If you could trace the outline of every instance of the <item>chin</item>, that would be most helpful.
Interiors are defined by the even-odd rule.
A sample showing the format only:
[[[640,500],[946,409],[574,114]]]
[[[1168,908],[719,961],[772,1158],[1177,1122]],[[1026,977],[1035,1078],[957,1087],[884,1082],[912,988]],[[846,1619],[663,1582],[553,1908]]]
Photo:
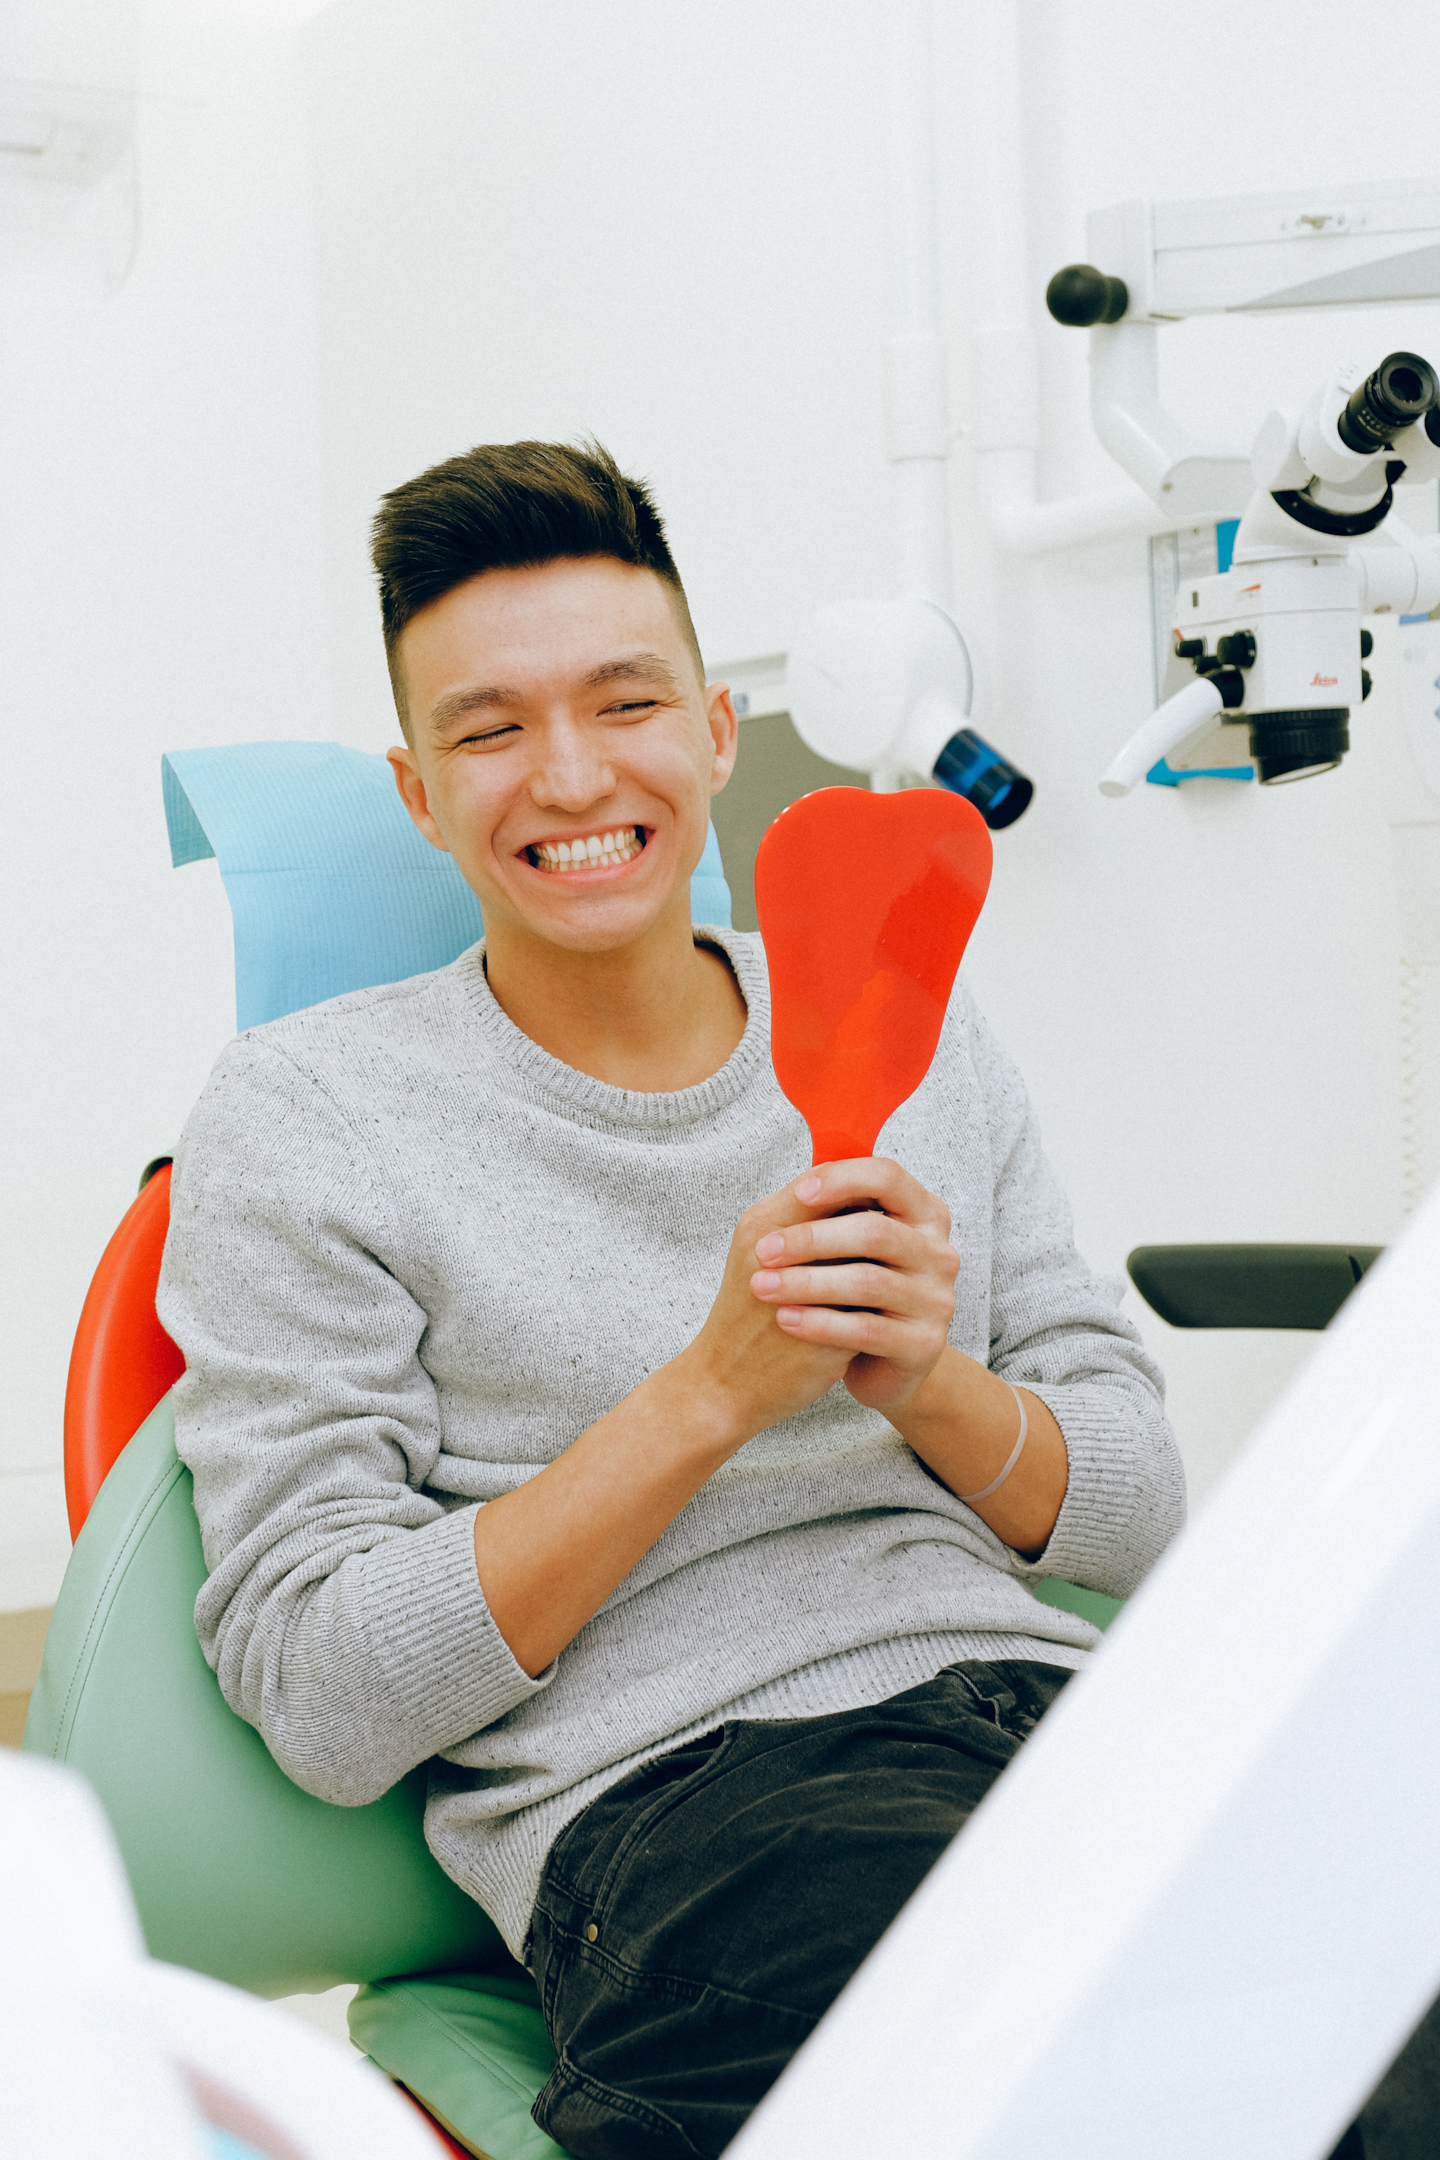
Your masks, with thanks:
[[[620,950],[645,938],[667,912],[667,903],[648,905],[617,899],[613,901],[598,901],[589,905],[542,911],[525,917],[531,934],[568,951],[604,953]]]

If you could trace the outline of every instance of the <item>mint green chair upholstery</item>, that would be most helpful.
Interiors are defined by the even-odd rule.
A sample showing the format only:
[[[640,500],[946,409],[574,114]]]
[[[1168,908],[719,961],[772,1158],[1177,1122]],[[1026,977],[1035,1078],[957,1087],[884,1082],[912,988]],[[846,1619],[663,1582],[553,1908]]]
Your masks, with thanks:
[[[561,2160],[561,2150],[530,2120],[529,2109],[554,2060],[535,1991],[483,1912],[438,1868],[422,1838],[426,1772],[417,1769],[381,1800],[356,1810],[332,1806],[300,1791],[275,1764],[258,1733],[230,1710],[198,1646],[192,1607],[206,1573],[188,1471],[177,1461],[169,1397],[144,1422],[104,1481],[78,1538],[54,1614],[22,1744],[82,1772],[97,1790],[117,1836],[151,1954],[267,1996],[319,1991],[344,1982],[363,1983],[350,2015],[356,2044],[415,2093],[472,2149],[496,2160]]]

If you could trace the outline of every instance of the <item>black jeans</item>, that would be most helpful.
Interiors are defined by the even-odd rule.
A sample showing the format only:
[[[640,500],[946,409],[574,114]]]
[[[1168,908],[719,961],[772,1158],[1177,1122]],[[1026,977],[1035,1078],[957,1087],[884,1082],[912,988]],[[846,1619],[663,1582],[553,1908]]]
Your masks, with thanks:
[[[684,2160],[721,2153],[1070,1678],[1066,1669],[1021,1660],[953,1664],[927,1683],[871,1708],[794,1721],[735,1721],[648,1764],[593,1802],[551,1849],[536,1902],[530,1956],[558,2061],[533,2110],[536,2121],[578,2160]]]
[[[1440,2004],[1434,2004],[1333,2152],[1329,2160],[1433,2160],[1440,2151]]]
[[[534,2107],[535,2119],[579,2160],[667,2160],[721,2152],[1071,1676],[1062,1669],[1025,1661],[965,1662],[878,1707],[799,1721],[738,1721],[657,1759],[600,1797],[561,1835],[546,1864],[535,1911],[530,1958],[559,2060]],[[1331,2160],[1436,2160],[1440,2153],[1440,2003],[1427,2016],[1338,2145]]]

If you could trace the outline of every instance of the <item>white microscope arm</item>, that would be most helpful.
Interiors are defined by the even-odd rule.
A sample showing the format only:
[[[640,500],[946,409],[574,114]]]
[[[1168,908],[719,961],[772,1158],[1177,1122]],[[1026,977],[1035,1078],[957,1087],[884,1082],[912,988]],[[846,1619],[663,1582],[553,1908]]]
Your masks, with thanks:
[[[1250,486],[1249,463],[1243,453],[1230,446],[1200,442],[1160,403],[1158,369],[1158,323],[1126,319],[1112,325],[1097,323],[1090,331],[1091,407],[1096,432],[1107,450],[1159,508],[1178,523],[1189,518],[1198,521],[1234,515]]]

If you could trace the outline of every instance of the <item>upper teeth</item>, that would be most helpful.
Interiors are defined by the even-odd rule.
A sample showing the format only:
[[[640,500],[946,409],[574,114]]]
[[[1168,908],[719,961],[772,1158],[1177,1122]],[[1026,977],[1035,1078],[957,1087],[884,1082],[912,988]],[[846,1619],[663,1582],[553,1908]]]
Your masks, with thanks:
[[[574,840],[534,844],[533,853],[546,867],[559,868],[597,862],[616,863],[630,859],[640,844],[639,827],[629,826]]]

